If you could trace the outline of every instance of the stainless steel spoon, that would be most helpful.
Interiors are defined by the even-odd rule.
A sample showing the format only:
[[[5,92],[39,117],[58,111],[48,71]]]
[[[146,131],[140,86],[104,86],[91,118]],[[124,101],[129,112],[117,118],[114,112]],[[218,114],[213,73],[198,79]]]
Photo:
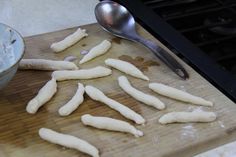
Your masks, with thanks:
[[[185,69],[183,68],[181,64],[177,62],[175,58],[173,58],[170,54],[160,47],[155,43],[149,40],[147,40],[137,34],[135,26],[135,21],[133,17],[126,8],[119,4],[115,2],[111,1],[103,1],[99,3],[98,3],[95,8],[95,15],[98,22],[103,28],[104,29],[109,32],[116,36],[140,43],[147,47],[171,69],[179,76],[184,79],[187,79],[189,76]]]

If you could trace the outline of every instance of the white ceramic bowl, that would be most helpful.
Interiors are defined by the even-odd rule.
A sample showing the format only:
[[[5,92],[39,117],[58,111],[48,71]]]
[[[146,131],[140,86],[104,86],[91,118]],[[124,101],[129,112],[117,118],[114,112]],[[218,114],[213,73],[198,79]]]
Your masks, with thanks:
[[[0,89],[7,85],[8,82],[12,79],[16,72],[17,71],[19,62],[22,58],[24,54],[24,51],[25,47],[23,39],[19,33],[15,30],[8,26],[4,24],[0,23],[0,50],[1,48],[0,52],[0,65],[1,63],[0,68]],[[10,53],[13,57],[9,60],[4,58],[5,55],[2,55],[5,53]],[[3,47],[7,47],[5,50],[7,51],[1,51],[3,48]],[[4,63],[4,66],[1,66],[3,65]]]

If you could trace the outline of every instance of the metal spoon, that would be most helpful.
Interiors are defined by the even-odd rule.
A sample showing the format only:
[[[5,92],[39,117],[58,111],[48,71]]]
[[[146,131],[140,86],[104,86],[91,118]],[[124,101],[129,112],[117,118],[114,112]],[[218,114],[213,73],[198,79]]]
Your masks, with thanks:
[[[111,1],[103,1],[99,3],[98,3],[95,8],[95,15],[98,22],[103,28],[104,29],[109,32],[116,36],[127,39],[133,41],[138,42],[142,44],[148,48],[158,57],[171,69],[179,76],[184,79],[187,79],[189,76],[185,69],[167,52],[155,43],[151,41],[145,39],[137,34],[135,26],[135,21],[133,17],[126,8],[119,4],[115,2]]]

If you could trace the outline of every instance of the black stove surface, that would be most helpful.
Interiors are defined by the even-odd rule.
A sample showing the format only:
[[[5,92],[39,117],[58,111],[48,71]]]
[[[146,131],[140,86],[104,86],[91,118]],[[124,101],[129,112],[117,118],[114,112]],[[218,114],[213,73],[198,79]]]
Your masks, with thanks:
[[[203,76],[235,102],[236,102],[236,0],[141,0],[137,1],[131,0],[115,0],[118,2],[127,7],[141,25],[166,45],[174,52]]]
[[[143,0],[143,3],[150,8],[169,24],[184,35],[188,39],[195,45],[198,47],[209,56],[215,60],[221,67],[230,72],[236,77],[236,0],[172,0]]]

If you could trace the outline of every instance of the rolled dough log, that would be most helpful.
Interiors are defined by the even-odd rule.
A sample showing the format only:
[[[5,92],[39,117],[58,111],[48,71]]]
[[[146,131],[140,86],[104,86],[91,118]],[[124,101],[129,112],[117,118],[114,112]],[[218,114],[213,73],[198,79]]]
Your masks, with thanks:
[[[149,80],[149,78],[142,73],[139,69],[132,64],[128,62],[117,59],[112,59],[110,58],[105,60],[105,64],[121,71],[122,72],[123,72],[132,76],[138,78],[145,80]]]
[[[89,114],[84,114],[86,115],[81,116],[81,120],[84,125],[92,126],[99,129],[104,129],[114,131],[124,132],[132,134],[136,137],[138,137],[143,136],[143,132],[139,130],[138,131],[135,127],[128,123],[124,121],[119,120],[107,117],[96,117]]]
[[[176,122],[179,123],[196,122],[211,122],[215,120],[216,120],[216,114],[212,112],[198,111],[195,111],[191,112],[171,112],[164,115],[159,119],[159,121],[161,124],[176,123]]]
[[[75,79],[92,79],[96,78],[103,77],[110,75],[111,75],[112,72],[111,69],[106,68],[101,66],[99,66],[92,68],[88,69],[84,69],[71,71],[61,70],[63,71],[55,71],[52,73],[52,77],[56,79],[57,81],[61,81]]]
[[[55,52],[59,52],[62,51],[78,42],[78,41],[87,36],[89,35],[87,34],[85,29],[82,29],[78,28],[74,33],[68,36],[64,39],[63,40],[52,44],[50,48]]]
[[[57,84],[55,79],[53,78],[45,84],[39,91],[37,95],[31,100],[30,100],[28,104],[27,103],[26,111],[31,114],[35,114],[40,107],[42,106],[51,99],[56,92],[57,90]]]
[[[85,89],[86,94],[92,99],[98,101],[99,101],[107,105],[111,108],[119,112],[120,114],[129,119],[132,120],[138,124],[143,124],[145,123],[145,119],[140,115],[134,111],[122,104],[112,99],[107,97],[103,92],[96,88],[92,86],[86,86]]]
[[[185,102],[186,102],[198,105],[207,106],[213,106],[213,103],[202,98],[197,96],[192,95],[186,92],[180,90],[163,84],[157,83],[150,83],[148,87],[159,94],[178,100]]]
[[[74,136],[65,134],[59,133],[50,129],[45,128],[41,128],[39,131],[39,135],[42,139],[52,143],[60,145],[68,148],[72,148],[80,151],[84,153],[88,154],[93,157],[99,157],[99,152],[97,148],[86,141]]]
[[[78,68],[73,62],[63,61],[50,60],[42,59],[22,59],[19,64],[19,69],[24,69],[41,70],[77,70]]]
[[[94,47],[83,57],[79,63],[82,64],[91,60],[98,56],[105,54],[110,48],[111,46],[111,42],[107,40],[102,41],[100,44],[99,44]]]
[[[59,109],[59,115],[63,116],[67,116],[71,114],[74,110],[76,110],[79,106],[84,100],[84,99],[83,95],[85,90],[83,84],[79,83],[78,84],[78,88],[75,94],[72,98],[72,99]]]
[[[152,106],[160,110],[164,109],[165,108],[165,104],[162,102],[157,98],[151,95],[146,94],[138,90],[131,86],[130,82],[128,80],[125,76],[120,76],[118,79],[119,86],[128,94],[137,100],[144,103],[145,104],[150,105],[148,106]]]

